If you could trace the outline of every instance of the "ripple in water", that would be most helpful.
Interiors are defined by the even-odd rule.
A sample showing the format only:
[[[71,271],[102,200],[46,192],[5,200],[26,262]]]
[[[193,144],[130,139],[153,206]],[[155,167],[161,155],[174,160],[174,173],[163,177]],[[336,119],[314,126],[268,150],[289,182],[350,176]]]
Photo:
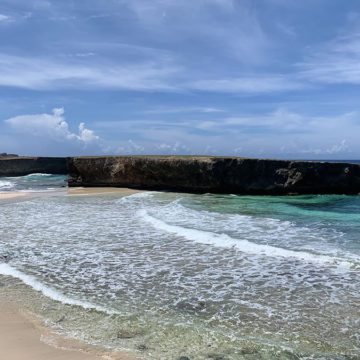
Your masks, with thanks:
[[[360,207],[359,197],[244,197],[192,195],[161,193],[142,193],[123,198],[108,196],[39,198],[23,202],[2,204],[0,208],[0,252],[8,254],[8,264],[0,266],[0,273],[16,276],[46,295],[69,304],[98,309],[104,313],[89,312],[81,317],[73,316],[72,329],[86,329],[87,340],[114,347],[141,348],[147,357],[157,359],[174,359],[183,353],[193,359],[221,358],[226,359],[348,359],[359,356],[359,252],[359,224],[354,216],[346,220],[346,210],[341,221],[327,218],[328,206],[346,207],[350,203],[354,215]],[[321,213],[311,217],[307,213],[314,203]],[[301,212],[305,202],[308,208]]]
[[[25,191],[29,192],[34,191],[45,191],[52,190],[63,187],[67,186],[66,179],[67,181],[67,176],[63,175],[58,175],[42,173],[34,173],[25,176],[15,177],[0,177],[0,191]]]

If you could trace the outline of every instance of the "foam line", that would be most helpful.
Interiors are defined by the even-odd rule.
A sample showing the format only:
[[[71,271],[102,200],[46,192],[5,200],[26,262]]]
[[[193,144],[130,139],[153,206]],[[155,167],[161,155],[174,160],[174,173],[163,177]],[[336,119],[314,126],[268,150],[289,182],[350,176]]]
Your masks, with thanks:
[[[26,274],[5,263],[0,263],[0,275],[10,276],[21,280],[25,284],[29,286],[35,290],[41,292],[45,296],[61,303],[69,305],[78,306],[88,310],[95,310],[101,312],[106,313],[110,315],[116,314],[116,312],[110,310],[103,307],[92,304],[88,302],[78,300],[67,296],[43,284],[34,277]]]
[[[145,221],[152,225],[154,228],[174,234],[195,242],[205,244],[210,244],[216,246],[229,248],[234,247],[245,253],[256,255],[263,255],[273,257],[295,258],[301,260],[322,264],[327,263],[349,267],[353,264],[343,259],[319,254],[310,253],[302,251],[298,251],[290,250],[269,245],[256,244],[247,240],[235,239],[226,234],[219,234],[195,229],[185,228],[180,226],[168,224],[148,214],[147,210],[143,209],[138,211],[138,215]]]
[[[116,203],[120,204],[121,203],[131,203],[129,202],[145,199],[151,197],[156,193],[154,192],[141,192],[133,194],[125,196],[124,196],[117,200]]]
[[[12,182],[4,180],[0,180],[0,189],[9,189],[14,187],[14,184]]]
[[[42,177],[40,176],[47,177],[52,176],[56,176],[58,175],[47,173],[33,173],[23,176],[26,177]]]

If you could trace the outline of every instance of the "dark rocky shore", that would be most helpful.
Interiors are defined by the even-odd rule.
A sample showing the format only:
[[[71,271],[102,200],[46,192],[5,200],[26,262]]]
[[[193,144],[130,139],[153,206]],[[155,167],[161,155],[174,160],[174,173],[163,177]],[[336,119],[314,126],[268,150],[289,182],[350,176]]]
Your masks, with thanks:
[[[102,157],[74,157],[70,158],[32,157],[8,157],[0,158],[0,176],[18,176],[37,173],[69,174],[69,186],[100,187],[127,187],[141,189],[178,191],[202,193],[210,192],[221,193],[275,195],[300,194],[360,194],[360,164],[299,161],[273,160],[227,157],[164,156],[104,156]]]
[[[0,176],[22,176],[34,173],[68,174],[68,159],[60,157],[19,157],[16,155],[12,156],[10,155],[0,157]]]

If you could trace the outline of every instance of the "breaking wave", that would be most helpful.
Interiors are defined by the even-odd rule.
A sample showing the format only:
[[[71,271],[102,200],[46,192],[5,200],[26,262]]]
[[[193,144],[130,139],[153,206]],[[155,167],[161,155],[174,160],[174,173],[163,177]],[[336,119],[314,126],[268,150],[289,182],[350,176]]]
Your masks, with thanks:
[[[35,290],[41,292],[45,296],[60,302],[64,304],[82,307],[82,308],[86,309],[90,309],[102,312],[109,314],[115,314],[115,313],[103,307],[92,304],[88,302],[75,299],[65,295],[58,291],[50,287],[45,285],[32,276],[24,273],[5,263],[0,263],[0,275],[10,276],[18,279]]]
[[[316,263],[330,263],[347,267],[351,267],[353,264],[341,258],[330,257],[325,255],[299,251],[290,250],[269,245],[256,244],[247,240],[242,240],[230,237],[229,235],[222,233],[221,234],[188,228],[175,225],[171,225],[150,215],[146,210],[141,210],[137,213],[144,220],[159,230],[174,234],[195,242],[205,244],[210,244],[216,246],[229,248],[233,247],[243,252],[254,255],[263,255],[273,257],[295,258]]]

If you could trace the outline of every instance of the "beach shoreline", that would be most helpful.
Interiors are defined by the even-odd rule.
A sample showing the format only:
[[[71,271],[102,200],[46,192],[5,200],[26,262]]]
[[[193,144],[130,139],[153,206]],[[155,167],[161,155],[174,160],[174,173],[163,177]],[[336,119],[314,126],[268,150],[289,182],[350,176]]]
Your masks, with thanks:
[[[51,327],[44,324],[44,320],[41,319],[38,314],[33,313],[26,307],[22,306],[10,296],[9,298],[0,298],[0,347],[3,360],[20,360],[27,359],[46,360],[50,359],[63,360],[98,360],[102,359],[111,360],[135,360],[139,358],[134,355],[124,352],[110,352],[104,349],[87,344],[73,338],[68,338],[55,333]],[[65,189],[67,191],[58,191],[34,192],[18,191],[0,192],[0,201],[9,201],[24,200],[40,196],[51,196],[56,195],[76,197],[77,196],[84,196],[114,194],[126,196],[137,193],[140,191],[124,188],[80,188]]]
[[[112,194],[114,195],[118,194],[119,195],[127,196],[141,192],[143,192],[143,190],[132,189],[128,188],[104,187],[75,187],[71,188],[66,188],[65,190],[43,191],[0,191],[0,201],[5,200],[15,200],[20,198],[24,199],[32,197],[44,196],[55,195],[80,196],[92,196]]]
[[[26,193],[15,191],[17,192],[0,192],[0,201],[3,200],[10,200],[15,199],[17,198],[26,196]]]
[[[12,302],[0,299],[0,347],[3,360],[19,360],[26,359],[47,360],[51,359],[55,360],[98,360],[102,359],[113,360],[136,360],[137,358],[131,354],[119,352],[108,352],[102,349],[90,346],[74,339],[65,338],[56,334],[49,328],[45,327],[41,320],[31,313],[20,308]]]
[[[26,342],[13,342],[18,338],[23,338],[23,329],[10,323],[26,322],[25,328],[35,326],[38,332],[33,333],[30,348],[46,345],[87,354],[91,359],[162,359],[230,359],[286,358],[295,357],[332,359],[358,356],[357,317],[358,252],[350,253],[356,246],[359,232],[359,198],[344,196],[254,197],[177,194],[165,192],[144,192],[123,188],[68,188],[60,186],[54,192],[51,181],[40,178],[38,188],[47,190],[25,192],[28,196],[0,203],[1,240],[0,245],[0,326],[10,347],[8,360],[24,359],[23,355],[15,356],[13,351],[26,351]],[[7,303],[16,307],[15,320],[8,318]],[[341,237],[350,243],[346,248],[336,242]],[[30,358],[43,360],[32,353]],[[327,225],[320,227],[314,219]],[[68,355],[68,360],[79,360]],[[116,358],[113,351],[120,351]],[[46,358],[56,359],[55,354]],[[11,327],[13,339],[9,339]]]
[[[72,196],[87,196],[92,195],[113,194],[117,194],[126,196],[138,193],[143,192],[143,190],[132,189],[123,187],[119,188],[115,187],[72,187],[67,189],[67,195]]]

